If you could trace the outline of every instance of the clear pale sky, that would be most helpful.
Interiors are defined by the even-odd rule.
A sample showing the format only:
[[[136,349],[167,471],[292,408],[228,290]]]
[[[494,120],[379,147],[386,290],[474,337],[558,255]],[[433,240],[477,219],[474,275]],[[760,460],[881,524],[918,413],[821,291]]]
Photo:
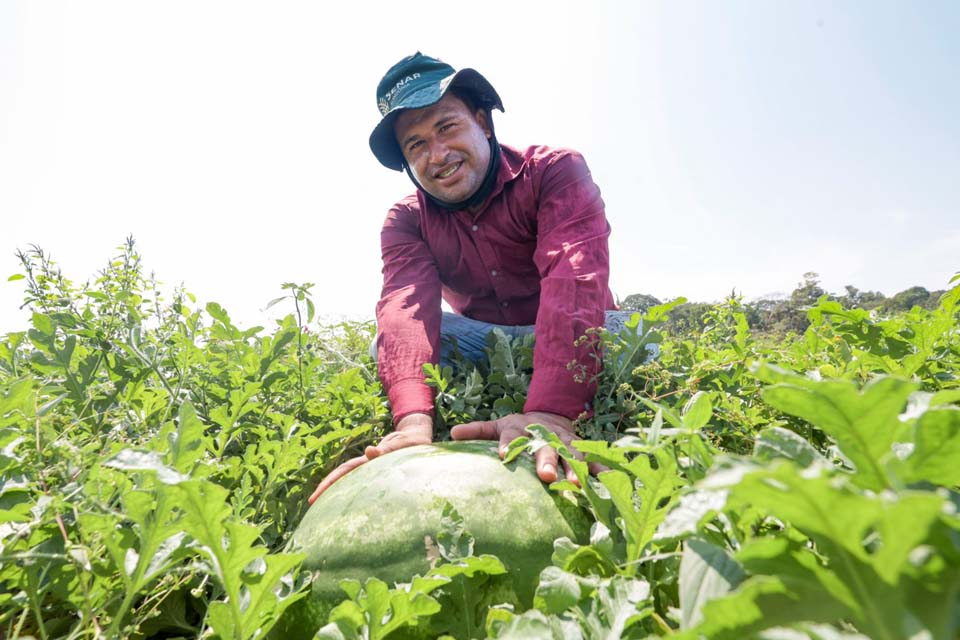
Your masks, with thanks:
[[[485,2],[481,3],[153,2],[0,2],[0,333],[23,327],[22,282],[5,281],[20,270],[14,251],[33,243],[50,252],[73,281],[93,278],[131,233],[150,268],[168,285],[183,283],[201,302],[218,301],[244,326],[268,322],[261,310],[286,281],[313,282],[318,311],[328,317],[372,317],[380,286],[379,228],[388,206],[413,189],[404,175],[381,168],[366,145],[378,117],[374,87],[390,64],[417,50],[482,72],[498,90],[508,111],[494,115],[501,142],[575,147],[584,154],[602,191],[611,228],[611,289],[621,298],[632,293],[719,301],[734,288],[748,298],[792,290],[807,271],[816,271],[831,292],[849,284],[890,295],[911,285],[944,288],[960,262],[960,1],[734,2]]]

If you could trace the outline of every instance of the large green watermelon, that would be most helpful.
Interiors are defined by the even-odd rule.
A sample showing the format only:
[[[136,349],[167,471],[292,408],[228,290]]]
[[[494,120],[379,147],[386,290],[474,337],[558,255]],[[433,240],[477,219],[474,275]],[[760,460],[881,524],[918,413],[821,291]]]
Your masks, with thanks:
[[[403,449],[370,461],[338,481],[313,504],[293,536],[290,550],[306,552],[304,569],[316,571],[312,594],[291,613],[298,629],[292,629],[290,616],[281,625],[285,638],[296,637],[299,630],[309,634],[324,622],[332,606],[346,598],[338,582],[349,577],[363,582],[372,575],[388,583],[405,582],[430,570],[430,548],[441,526],[441,511],[447,501],[462,515],[467,530],[476,538],[475,554],[495,554],[508,569],[507,586],[521,607],[530,607],[540,571],[549,564],[555,538],[566,536],[582,543],[589,533],[589,520],[574,503],[551,491],[536,477],[533,461],[527,454],[505,466],[498,457],[496,441],[469,441],[436,443]]]

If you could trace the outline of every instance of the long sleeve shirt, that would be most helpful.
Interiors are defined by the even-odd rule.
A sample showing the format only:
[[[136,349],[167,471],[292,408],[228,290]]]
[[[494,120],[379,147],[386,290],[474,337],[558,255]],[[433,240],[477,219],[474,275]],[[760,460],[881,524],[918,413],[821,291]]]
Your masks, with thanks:
[[[474,319],[502,325],[535,325],[534,367],[524,411],[543,411],[574,418],[589,407],[596,387],[588,381],[599,368],[595,347],[574,343],[589,328],[603,326],[605,310],[616,308],[608,286],[609,262],[607,241],[610,231],[600,193],[581,155],[569,149],[534,146],[521,151],[501,144],[501,162],[492,192],[476,212],[445,210],[435,205],[419,190],[391,207],[382,228],[383,290],[377,308],[379,373],[390,400],[395,422],[412,412],[433,413],[433,391],[424,381],[422,364],[439,362],[440,346],[441,297],[455,312]],[[576,381],[569,365],[575,361],[588,373],[586,383]]]

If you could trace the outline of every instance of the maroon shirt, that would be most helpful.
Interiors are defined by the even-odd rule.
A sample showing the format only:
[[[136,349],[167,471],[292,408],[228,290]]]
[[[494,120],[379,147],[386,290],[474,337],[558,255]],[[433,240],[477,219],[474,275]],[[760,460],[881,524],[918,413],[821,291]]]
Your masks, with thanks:
[[[605,310],[616,308],[608,286],[608,225],[601,196],[581,155],[571,150],[538,146],[521,151],[501,144],[501,162],[493,191],[476,213],[443,210],[428,200],[419,190],[391,207],[381,231],[384,285],[377,308],[379,373],[391,403],[395,422],[411,412],[433,413],[433,390],[425,383],[421,365],[440,361],[441,295],[455,312],[476,320],[505,325],[535,325],[534,370],[524,411],[543,411],[574,418],[588,408],[595,392],[595,384],[576,382],[568,364],[575,360],[591,375],[599,368],[592,347],[573,345],[587,328],[604,326]]]

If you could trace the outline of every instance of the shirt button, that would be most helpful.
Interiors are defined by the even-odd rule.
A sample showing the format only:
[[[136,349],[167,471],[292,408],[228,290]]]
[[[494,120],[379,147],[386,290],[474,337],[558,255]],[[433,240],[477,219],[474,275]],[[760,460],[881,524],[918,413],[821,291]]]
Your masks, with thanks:
[[[498,273],[497,270],[491,270],[491,276],[496,277]]]
[[[509,302],[507,301],[503,301],[501,304],[502,307],[507,307],[509,306]]]
[[[477,226],[479,225],[473,225],[472,228],[473,231],[477,231],[479,227]]]

